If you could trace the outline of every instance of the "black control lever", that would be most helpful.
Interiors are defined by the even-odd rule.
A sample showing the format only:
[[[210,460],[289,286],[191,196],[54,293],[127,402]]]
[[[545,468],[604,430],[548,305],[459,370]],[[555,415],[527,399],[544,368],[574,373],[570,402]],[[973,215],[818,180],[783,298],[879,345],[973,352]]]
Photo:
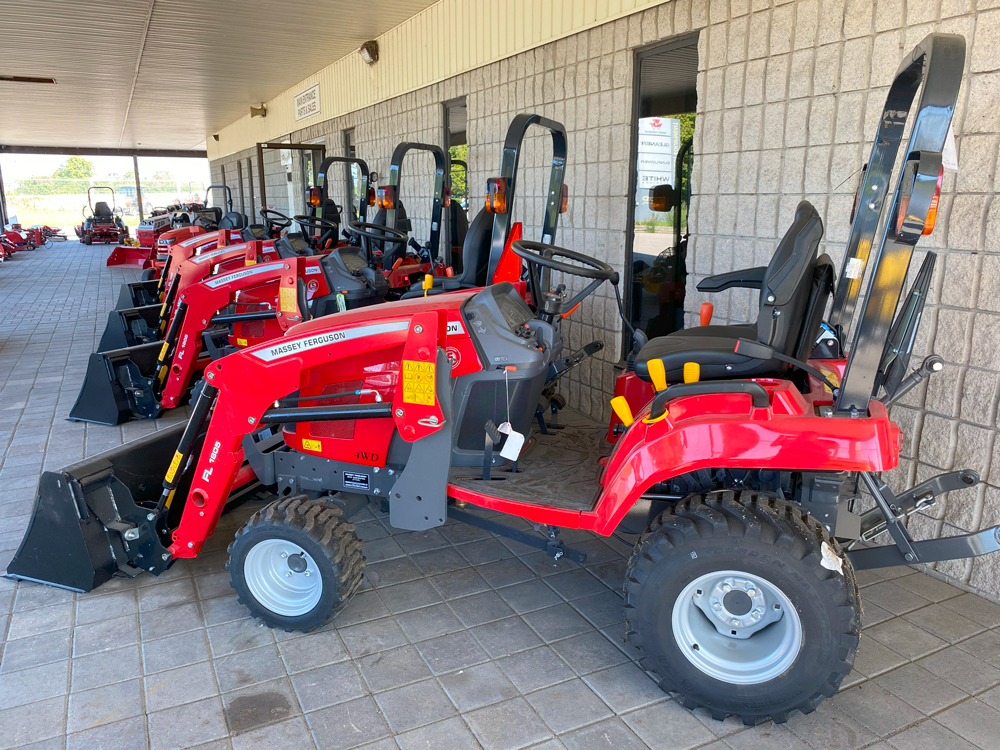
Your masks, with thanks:
[[[925,358],[921,365],[904,379],[892,394],[883,401],[885,407],[887,408],[896,402],[925,379],[933,374],[943,370],[944,362],[940,355],[932,354]]]
[[[793,357],[787,356],[777,352],[770,346],[746,339],[739,338],[733,352],[752,359],[767,360],[772,359],[789,364],[815,377],[829,387],[834,397],[837,397],[839,390],[822,372],[807,363]]]

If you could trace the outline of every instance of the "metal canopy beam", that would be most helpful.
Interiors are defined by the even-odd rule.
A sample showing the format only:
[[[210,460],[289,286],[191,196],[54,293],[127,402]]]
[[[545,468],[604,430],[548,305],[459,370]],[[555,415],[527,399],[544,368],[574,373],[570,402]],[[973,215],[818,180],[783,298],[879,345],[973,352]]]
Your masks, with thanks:
[[[21,146],[0,144],[0,154],[71,155],[97,156],[154,157],[200,158],[207,158],[207,151],[156,149],[99,148]]]

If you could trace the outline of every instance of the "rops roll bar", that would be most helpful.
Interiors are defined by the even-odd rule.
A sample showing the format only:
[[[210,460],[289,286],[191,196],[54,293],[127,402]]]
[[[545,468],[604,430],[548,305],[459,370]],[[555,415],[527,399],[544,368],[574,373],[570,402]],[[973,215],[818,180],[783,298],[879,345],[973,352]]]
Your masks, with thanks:
[[[391,205],[386,208],[386,226],[396,230],[396,219],[400,193],[399,188],[402,176],[402,162],[406,154],[411,151],[424,151],[432,154],[435,162],[435,178],[432,196],[432,210],[428,247],[431,259],[438,259],[440,251],[440,236],[442,207],[445,191],[445,176],[450,174],[448,157],[440,146],[413,142],[403,142],[396,146],[391,158],[387,184],[391,195]],[[446,243],[441,261],[446,268],[452,266],[451,248],[450,243]]]
[[[492,279],[496,271],[505,247],[512,221],[511,214],[516,188],[518,165],[522,144],[529,127],[537,125],[550,131],[553,150],[549,183],[540,242],[544,244],[554,244],[561,204],[567,153],[567,136],[565,127],[559,122],[534,114],[523,113],[517,115],[509,126],[503,147],[500,176],[504,183],[506,211],[495,214],[487,278]],[[543,270],[542,286],[547,289],[549,271]]]
[[[358,221],[363,223],[367,221],[367,212],[369,191],[374,188],[374,177],[365,161],[361,159],[352,157],[332,156],[326,158],[321,162],[317,175],[316,186],[320,192],[320,204],[316,206],[310,206],[314,215],[319,218],[323,218],[324,207],[331,201],[329,194],[329,182],[327,176],[332,165],[337,163],[349,166],[354,164],[359,168],[364,185],[364,195],[358,208]],[[348,194],[350,197],[350,188],[348,184]]]
[[[852,319],[864,273],[885,204],[894,163],[914,97],[923,84],[903,164],[892,195],[891,208],[878,243],[861,314],[853,340],[836,408],[838,413],[866,414],[876,383],[883,354],[915,245],[928,225],[942,169],[942,154],[960,89],[966,49],[964,37],[950,34],[930,34],[914,48],[910,56],[899,67],[887,97],[862,185],[834,301],[830,322],[846,331]]]

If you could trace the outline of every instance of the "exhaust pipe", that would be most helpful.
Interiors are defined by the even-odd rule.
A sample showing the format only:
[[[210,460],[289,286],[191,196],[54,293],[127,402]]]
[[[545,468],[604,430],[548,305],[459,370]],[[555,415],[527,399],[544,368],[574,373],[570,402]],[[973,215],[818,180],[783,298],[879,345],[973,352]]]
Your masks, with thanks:
[[[112,310],[108,315],[106,327],[96,351],[103,352],[126,348],[159,340],[158,328],[161,305],[151,304],[139,307]]]
[[[6,577],[43,583],[80,592],[89,592],[115,575],[133,577],[144,571],[161,574],[173,561],[160,537],[167,534],[156,511],[164,477],[186,426],[181,423],[83,461],[56,472],[44,472],[41,476],[27,532],[6,571]]]
[[[127,421],[133,416],[156,418],[162,411],[155,389],[158,356],[163,344],[155,341],[147,344],[91,354],[85,379],[77,400],[69,414],[69,420],[91,422],[114,426]]]

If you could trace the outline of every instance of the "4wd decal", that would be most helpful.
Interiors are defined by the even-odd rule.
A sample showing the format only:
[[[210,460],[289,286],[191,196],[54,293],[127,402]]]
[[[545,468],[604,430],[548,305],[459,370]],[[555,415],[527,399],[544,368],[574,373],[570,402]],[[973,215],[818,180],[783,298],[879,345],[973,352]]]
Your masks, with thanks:
[[[275,270],[279,264],[272,263],[270,264],[259,265],[214,278],[205,282],[206,286],[210,288],[216,288],[222,285],[251,276],[264,273]]]
[[[272,345],[260,350],[251,352],[253,356],[265,362],[269,362],[316,348],[345,341],[409,330],[409,321],[402,321],[364,326],[335,331],[288,340],[281,340]]]

